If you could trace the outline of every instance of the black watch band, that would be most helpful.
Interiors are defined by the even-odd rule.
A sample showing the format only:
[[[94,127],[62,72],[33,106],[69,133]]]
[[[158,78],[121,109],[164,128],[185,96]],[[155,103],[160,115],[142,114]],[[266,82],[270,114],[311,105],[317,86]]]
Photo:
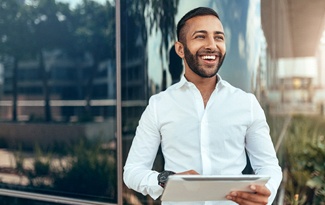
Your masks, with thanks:
[[[168,181],[168,177],[171,175],[175,174],[175,172],[169,171],[164,171],[160,173],[157,178],[158,180],[158,185],[159,185],[164,188],[167,181]]]

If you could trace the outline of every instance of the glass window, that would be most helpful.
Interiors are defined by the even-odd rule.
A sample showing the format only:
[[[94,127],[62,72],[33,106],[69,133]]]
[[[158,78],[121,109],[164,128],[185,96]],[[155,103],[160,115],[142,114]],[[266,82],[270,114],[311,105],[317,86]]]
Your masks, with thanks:
[[[1,70],[0,103],[0,187],[9,191],[21,191],[45,196],[67,197],[68,199],[93,201],[109,203],[117,203],[116,122],[116,76],[115,53],[115,2],[99,0],[77,0],[73,1],[65,0],[0,0],[0,65]],[[31,200],[18,199],[13,197],[3,196],[0,203],[9,204],[30,204]]]

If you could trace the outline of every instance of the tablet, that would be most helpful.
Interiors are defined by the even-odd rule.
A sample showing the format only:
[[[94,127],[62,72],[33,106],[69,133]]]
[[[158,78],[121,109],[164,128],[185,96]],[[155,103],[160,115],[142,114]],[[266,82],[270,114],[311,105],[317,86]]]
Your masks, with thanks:
[[[170,175],[161,198],[162,201],[214,201],[227,200],[226,197],[231,191],[242,191],[251,192],[253,191],[248,187],[253,184],[258,185],[265,185],[270,178],[269,176],[259,175],[211,175],[207,176],[203,175]]]

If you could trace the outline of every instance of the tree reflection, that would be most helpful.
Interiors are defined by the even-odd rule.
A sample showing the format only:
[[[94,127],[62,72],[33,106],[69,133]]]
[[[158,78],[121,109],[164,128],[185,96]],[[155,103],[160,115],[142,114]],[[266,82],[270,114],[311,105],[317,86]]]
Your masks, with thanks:
[[[13,104],[12,115],[12,120],[17,122],[17,85],[18,65],[20,61],[30,57],[30,53],[31,53],[33,49],[32,34],[32,23],[28,9],[26,6],[22,6],[17,3],[17,1],[5,0],[0,0],[0,38],[1,42],[0,47],[0,61],[7,62],[11,65],[12,69],[12,100]]]
[[[52,120],[50,103],[51,93],[51,71],[56,59],[53,55],[46,59],[45,55],[58,50],[62,55],[68,55],[71,61],[85,61],[86,56],[90,56],[92,65],[83,76],[84,80],[83,91],[82,95],[87,102],[86,111],[90,116],[90,101],[92,98],[93,81],[97,71],[99,63],[109,59],[113,59],[115,55],[115,30],[114,7],[107,1],[105,5],[96,2],[91,0],[84,0],[73,9],[70,9],[69,4],[57,2],[54,0],[33,0],[27,5],[10,0],[0,0],[0,31],[1,41],[0,52],[1,60],[5,65],[5,69],[9,70],[13,66],[12,89],[13,103],[12,120],[17,121],[17,97],[19,88],[17,86],[17,77],[19,74],[18,64],[22,61],[39,61],[39,73],[35,73],[42,83],[42,91],[45,104],[44,109],[44,120],[48,122]]]

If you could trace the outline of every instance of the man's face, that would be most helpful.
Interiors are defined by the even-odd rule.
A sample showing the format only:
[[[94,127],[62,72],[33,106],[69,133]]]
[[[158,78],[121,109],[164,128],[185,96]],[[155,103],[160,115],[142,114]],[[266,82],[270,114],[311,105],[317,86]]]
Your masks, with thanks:
[[[209,78],[215,76],[219,70],[223,62],[226,52],[224,55],[220,52],[218,51],[212,52],[201,50],[198,51],[194,54],[191,53],[187,46],[188,45],[184,45],[184,56],[188,66],[191,70],[199,76],[203,78]],[[210,61],[207,63],[201,63],[200,65],[200,58],[206,58],[205,61]],[[214,57],[210,56],[213,55],[220,56],[218,60],[213,60]],[[206,56],[207,57],[202,57],[202,56]]]
[[[210,15],[208,16],[200,16],[192,18],[187,21],[183,29],[185,39],[181,39],[183,46],[183,54],[182,58],[185,58],[185,72],[188,70],[203,78],[209,78],[215,76],[222,64],[226,54],[225,39],[223,28],[221,23],[219,19],[214,16]]]

